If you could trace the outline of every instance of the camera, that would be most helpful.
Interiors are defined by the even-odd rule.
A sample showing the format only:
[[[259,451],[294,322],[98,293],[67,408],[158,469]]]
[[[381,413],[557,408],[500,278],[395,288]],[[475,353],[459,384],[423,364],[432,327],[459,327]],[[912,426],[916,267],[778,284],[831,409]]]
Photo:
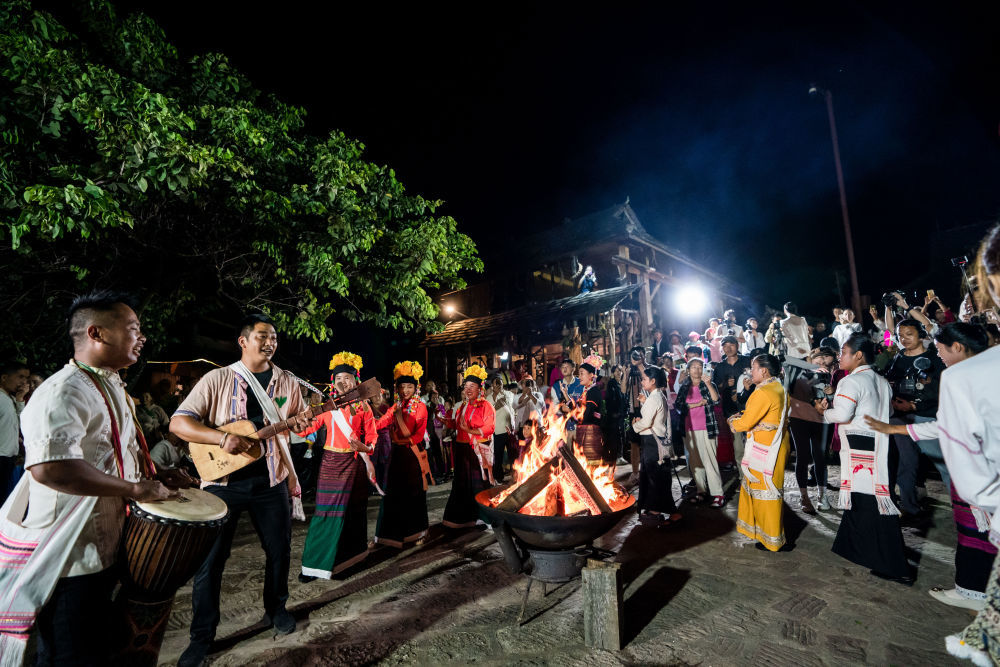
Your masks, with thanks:
[[[825,398],[829,398],[825,390],[830,384],[830,374],[814,370],[804,370],[799,374],[798,378],[807,382],[810,386],[813,392],[814,400],[821,400]]]
[[[924,388],[924,383],[928,380],[932,366],[932,362],[927,357],[920,357],[914,360],[913,364],[907,371],[904,377],[895,384],[894,389],[894,394],[896,397],[915,402],[919,401],[919,394]]]
[[[630,361],[633,366],[639,362],[644,360],[645,355],[641,349],[642,348],[633,348],[629,354]]]

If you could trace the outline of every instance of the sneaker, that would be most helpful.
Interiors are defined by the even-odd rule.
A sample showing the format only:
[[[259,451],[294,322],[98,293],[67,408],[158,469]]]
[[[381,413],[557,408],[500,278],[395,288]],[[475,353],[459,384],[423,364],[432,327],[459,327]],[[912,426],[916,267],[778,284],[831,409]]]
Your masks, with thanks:
[[[280,609],[272,616],[265,614],[263,621],[273,627],[276,635],[288,635],[295,631],[296,627],[296,622],[293,616],[285,609]]]
[[[204,664],[209,648],[210,644],[206,642],[200,642],[192,641],[181,655],[177,663],[178,667],[200,667]]]
[[[711,507],[718,508],[725,506],[726,502],[725,496],[721,495],[713,496],[711,502]]]
[[[825,492],[822,492],[819,498],[818,509],[821,510],[827,511],[831,510],[831,505]]]
[[[939,601],[952,606],[980,611],[985,607],[985,600],[979,600],[967,597],[959,592],[956,588],[948,589],[943,589],[939,587],[935,587],[929,590],[929,594],[934,598]]]

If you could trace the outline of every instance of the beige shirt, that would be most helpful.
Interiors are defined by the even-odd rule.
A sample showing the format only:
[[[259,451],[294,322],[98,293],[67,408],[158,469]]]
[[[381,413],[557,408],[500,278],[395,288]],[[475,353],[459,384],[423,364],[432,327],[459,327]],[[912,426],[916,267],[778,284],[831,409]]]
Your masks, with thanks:
[[[104,473],[118,477],[108,409],[100,391],[81,369],[68,364],[38,387],[22,414],[26,470],[36,464],[54,461],[82,459]],[[100,497],[73,548],[62,576],[74,576],[97,573],[113,565],[116,559],[125,517],[125,500],[118,497]],[[97,370],[106,381],[120,434],[125,480],[136,481],[140,478],[140,453],[136,438],[136,429],[125,388],[118,374]],[[38,482],[29,474],[29,504],[24,526],[32,528],[43,528],[63,519],[77,496],[57,491]]]
[[[246,408],[248,385],[235,371],[228,367],[212,370],[200,379],[176,411],[173,416],[189,416],[212,428],[246,418]],[[273,375],[266,392],[274,401],[276,409],[282,420],[305,410],[298,384],[292,375],[272,364]],[[290,435],[286,432],[266,441],[265,455],[271,487],[287,479],[288,472],[278,446],[279,439],[288,445]],[[203,486],[214,485],[227,485],[228,476],[209,482],[203,482]]]

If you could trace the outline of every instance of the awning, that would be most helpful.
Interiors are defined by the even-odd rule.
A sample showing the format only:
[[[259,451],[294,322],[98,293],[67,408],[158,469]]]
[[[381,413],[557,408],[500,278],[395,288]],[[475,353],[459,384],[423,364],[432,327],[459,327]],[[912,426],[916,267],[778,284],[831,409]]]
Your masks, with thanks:
[[[569,320],[581,320],[590,315],[607,312],[632,295],[641,286],[637,284],[599,290],[586,294],[524,306],[497,314],[448,323],[443,331],[428,336],[420,345],[424,347],[434,347],[472,343],[481,343],[493,340],[498,342],[507,335],[514,334],[532,344],[551,341],[562,336],[563,327]]]

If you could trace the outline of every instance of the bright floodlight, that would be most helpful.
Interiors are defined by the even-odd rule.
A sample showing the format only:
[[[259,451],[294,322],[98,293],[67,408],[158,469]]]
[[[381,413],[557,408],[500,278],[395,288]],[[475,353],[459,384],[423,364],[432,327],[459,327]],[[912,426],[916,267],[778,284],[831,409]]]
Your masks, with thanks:
[[[446,314],[452,314],[456,311],[455,310],[454,306],[450,304],[447,304],[443,306],[443,312]]]
[[[683,315],[694,316],[700,315],[707,311],[709,304],[709,298],[705,290],[696,285],[688,285],[677,291],[675,297],[675,307],[678,312]]]
[[[505,351],[500,356],[500,360],[503,361],[507,361],[509,357],[509,352]]]

